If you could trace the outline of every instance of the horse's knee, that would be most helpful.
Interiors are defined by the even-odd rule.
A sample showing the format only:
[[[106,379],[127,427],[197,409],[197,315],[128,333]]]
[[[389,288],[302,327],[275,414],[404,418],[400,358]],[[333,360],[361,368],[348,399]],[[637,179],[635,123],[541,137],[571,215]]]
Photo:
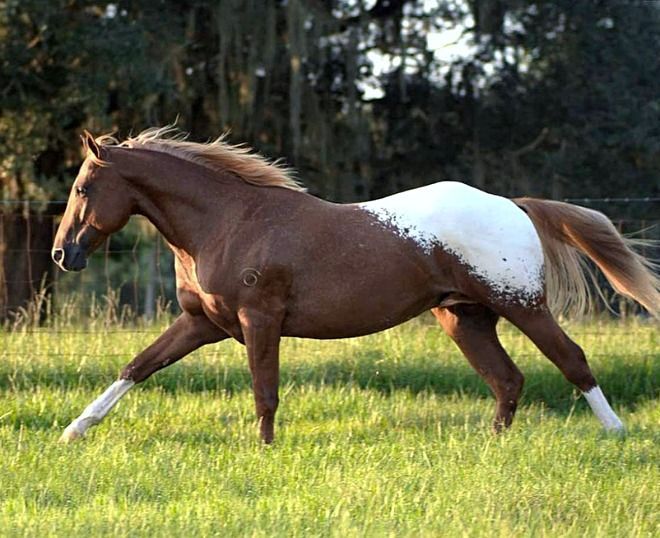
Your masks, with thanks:
[[[268,394],[263,394],[255,395],[256,411],[258,417],[270,417],[274,416],[277,410],[279,403],[279,398],[277,393],[270,393]]]
[[[515,370],[512,374],[506,385],[506,393],[517,401],[522,391],[524,383],[524,378],[523,374],[519,370]]]
[[[524,383],[524,376],[519,370],[515,369],[510,372],[505,378],[499,379],[494,383],[495,386],[496,396],[498,400],[509,405],[516,405],[522,391]]]

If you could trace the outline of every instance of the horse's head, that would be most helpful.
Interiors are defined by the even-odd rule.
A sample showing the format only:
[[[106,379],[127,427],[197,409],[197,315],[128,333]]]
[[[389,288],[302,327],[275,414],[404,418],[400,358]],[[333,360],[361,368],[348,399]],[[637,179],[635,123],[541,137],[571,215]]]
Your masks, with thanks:
[[[109,235],[121,229],[127,222],[131,214],[133,204],[128,186],[115,167],[103,159],[103,155],[108,149],[98,145],[92,135],[86,131],[82,138],[83,146],[87,151],[87,156],[72,187],[65,212],[55,237],[52,252],[52,258],[59,267],[66,271],[80,271],[86,267],[88,255],[101,245]]]

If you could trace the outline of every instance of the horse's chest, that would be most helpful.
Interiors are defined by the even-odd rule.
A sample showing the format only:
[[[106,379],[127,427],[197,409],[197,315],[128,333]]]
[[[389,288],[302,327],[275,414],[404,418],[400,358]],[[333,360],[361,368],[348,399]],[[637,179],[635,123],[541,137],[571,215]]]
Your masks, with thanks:
[[[196,262],[191,256],[184,252],[173,249],[175,256],[175,267],[177,286],[177,297],[180,307],[186,312],[193,315],[205,315],[217,325],[233,335],[234,329],[237,325],[236,310],[235,306],[229,298],[229,294],[217,293],[207,293],[198,279]]]

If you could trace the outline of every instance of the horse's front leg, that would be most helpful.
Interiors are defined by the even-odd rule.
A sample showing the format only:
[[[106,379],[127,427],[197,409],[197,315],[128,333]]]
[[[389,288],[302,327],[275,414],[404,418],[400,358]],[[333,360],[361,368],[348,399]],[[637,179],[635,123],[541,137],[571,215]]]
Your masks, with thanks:
[[[189,353],[206,344],[217,342],[228,337],[226,333],[216,326],[203,315],[195,316],[185,313],[176,319],[174,323],[148,347],[133,359],[122,371],[118,380],[113,383],[108,389],[85,409],[82,414],[67,426],[59,440],[68,442],[83,436],[90,427],[99,423],[135,383],[139,383],[147,379],[153,373],[177,361]]]
[[[279,313],[265,312],[259,310],[246,308],[239,311],[239,318],[247,351],[250,369],[253,381],[253,391],[261,438],[265,443],[270,444],[274,438],[274,420],[279,401],[278,396],[279,372],[279,347],[282,318]]]

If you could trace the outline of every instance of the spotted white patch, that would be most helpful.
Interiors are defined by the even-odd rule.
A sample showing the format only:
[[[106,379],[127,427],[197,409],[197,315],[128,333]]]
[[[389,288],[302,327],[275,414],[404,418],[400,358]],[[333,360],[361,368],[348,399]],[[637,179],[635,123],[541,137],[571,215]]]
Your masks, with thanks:
[[[90,427],[100,422],[134,384],[134,381],[122,379],[116,381],[100,396],[89,405],[78,418],[71,422],[64,431],[62,435],[62,440],[69,441],[83,436]]]
[[[611,408],[600,387],[596,386],[591,389],[583,393],[594,413],[601,422],[604,428],[609,431],[623,431],[624,427],[620,419]]]
[[[436,246],[454,255],[467,266],[470,272],[486,282],[496,296],[529,303],[538,298],[543,292],[543,277],[544,257],[539,237],[529,217],[509,199],[489,194],[459,182],[447,182],[437,183],[377,200],[358,204],[361,208],[376,216],[382,224],[402,237],[415,241],[423,251],[430,254]]]

